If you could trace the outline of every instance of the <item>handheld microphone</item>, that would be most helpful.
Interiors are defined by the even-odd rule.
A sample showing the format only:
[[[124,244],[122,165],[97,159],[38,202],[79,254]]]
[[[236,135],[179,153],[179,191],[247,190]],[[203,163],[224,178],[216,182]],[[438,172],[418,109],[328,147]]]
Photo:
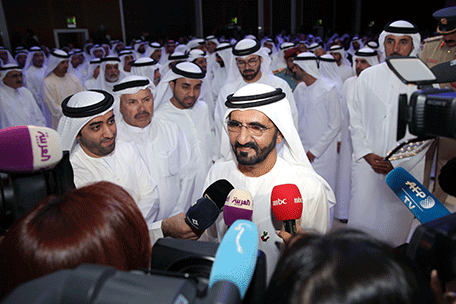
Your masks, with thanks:
[[[214,182],[204,191],[203,195],[204,196],[191,205],[186,214],[187,223],[196,229],[202,231],[210,227],[215,222],[223,208],[227,196],[234,187],[226,180],[222,179]]]
[[[216,181],[209,186],[207,187],[202,196],[211,200],[216,203],[220,210],[223,210],[228,194],[234,189],[234,186],[228,181],[224,179],[221,179]]]
[[[16,126],[0,130],[0,171],[11,173],[29,173],[37,171],[42,171],[54,167],[62,158],[63,152],[60,143],[60,139],[58,133],[51,128],[35,126]]]
[[[227,226],[231,226],[237,219],[251,220],[253,212],[253,201],[251,193],[247,191],[238,189],[234,189],[227,195],[226,201],[223,212],[224,221]]]
[[[245,220],[236,220],[227,231],[220,244],[217,250],[209,279],[209,288],[222,281],[228,281],[235,285],[238,289],[242,300],[245,295],[250,283],[256,266],[256,262],[258,254],[258,233],[256,225],[249,221]]]
[[[406,206],[415,216],[419,222],[423,224],[450,214],[447,208],[434,196],[415,178],[402,167],[399,167],[392,170],[386,177],[386,183]]]
[[[272,209],[273,213],[277,220],[284,222],[284,226],[285,230],[291,234],[296,234],[296,219],[301,218],[303,207],[303,202],[301,194],[298,188],[295,184],[283,184],[275,186],[274,187],[271,194],[271,201]]]
[[[187,223],[196,229],[202,231],[208,228],[215,222],[219,215],[221,211],[219,207],[211,200],[204,197],[199,199],[191,205],[186,214]]]

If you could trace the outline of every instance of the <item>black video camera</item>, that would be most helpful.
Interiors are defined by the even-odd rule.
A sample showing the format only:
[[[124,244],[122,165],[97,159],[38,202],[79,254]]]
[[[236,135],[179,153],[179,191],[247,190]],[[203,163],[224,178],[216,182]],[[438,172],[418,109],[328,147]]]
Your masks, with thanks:
[[[439,278],[447,282],[454,280],[456,277],[456,214],[451,214],[436,220],[423,224],[416,228],[410,241],[406,249],[406,255],[415,262],[424,273],[429,274],[435,268],[439,274]]]
[[[389,57],[386,61],[391,70],[406,84],[417,85],[419,89],[411,94],[410,99],[405,93],[399,96],[398,126],[397,135],[398,141],[404,137],[408,127],[410,134],[417,136],[415,139],[402,143],[387,155],[387,159],[395,158],[393,153],[407,155],[426,147],[425,141],[437,137],[444,137],[456,139],[456,92],[451,89],[442,89],[434,87],[435,84],[456,82],[456,60],[444,62],[429,69],[423,61],[415,57]],[[429,275],[432,269],[436,269],[441,279],[447,282],[456,279],[456,214],[451,214],[419,226],[415,230],[410,242],[406,248],[406,255],[415,262],[424,274]]]
[[[404,137],[408,126],[410,133],[419,137],[441,137],[456,138],[456,92],[451,89],[443,89],[435,88],[433,84],[456,82],[456,60],[446,62],[435,66],[430,70],[423,61],[415,57],[389,57],[386,61],[391,70],[406,84],[417,85],[419,90],[414,92],[409,99],[406,94],[399,95],[399,108],[397,138],[398,141]]]

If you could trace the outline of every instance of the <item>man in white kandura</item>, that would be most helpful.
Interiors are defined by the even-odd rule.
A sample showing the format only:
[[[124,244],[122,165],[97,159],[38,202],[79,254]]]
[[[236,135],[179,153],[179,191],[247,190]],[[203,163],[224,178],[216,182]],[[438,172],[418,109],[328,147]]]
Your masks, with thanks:
[[[16,64],[6,64],[0,68],[0,128],[4,128],[22,125],[29,125],[46,126],[46,121],[31,91],[23,86],[23,78],[22,69]]]
[[[400,94],[405,93],[409,96],[417,90],[416,86],[404,84],[384,62],[363,71],[358,78],[353,99],[348,105],[350,117],[350,132],[353,144],[354,154],[354,161],[352,169],[352,191],[353,195],[350,204],[348,225],[368,232],[395,247],[406,242],[411,226],[413,215],[388,186],[385,182],[385,176],[395,167],[399,166],[403,167],[419,181],[423,181],[426,148],[417,155],[392,162],[383,160],[387,153],[397,145],[398,98]],[[396,56],[416,56],[421,40],[418,28],[409,22],[401,20],[387,24],[379,37],[380,47],[387,57]],[[411,134],[407,134],[404,140],[412,138]]]
[[[185,227],[185,215],[192,202],[195,174],[191,169],[191,165],[194,161],[191,154],[191,147],[178,125],[172,121],[158,121],[153,118],[154,99],[153,94],[155,87],[148,77],[131,75],[126,77],[118,84],[114,86],[114,94],[115,98],[114,109],[116,120],[118,142],[125,141],[134,143],[138,148],[153,180],[157,182],[159,193],[159,204],[158,213],[153,224],[149,225],[150,234],[153,241],[165,236],[171,236],[182,239],[186,235],[178,234],[179,230],[174,230],[172,235],[165,227],[171,223],[177,226]]]
[[[163,121],[175,121],[185,135],[190,144],[194,161],[193,165],[196,175],[194,193],[192,201],[195,201],[200,198],[205,188],[203,188],[204,180],[210,167],[213,163],[214,158],[213,147],[214,130],[208,107],[204,101],[200,99],[201,88],[205,73],[198,65],[188,62],[182,62],[173,66],[164,77],[158,85],[157,90],[154,120]]]
[[[253,210],[252,221],[257,225],[259,233],[259,249],[266,253],[268,281],[273,273],[280,251],[277,245],[287,233],[283,231],[277,235],[276,230],[282,230],[283,223],[278,221],[272,214],[271,207],[271,192],[274,186],[291,183],[297,185],[302,196],[304,206],[301,217],[296,224],[306,231],[316,231],[323,233],[329,231],[329,208],[335,202],[334,194],[327,183],[313,169],[306,155],[293,121],[289,102],[280,88],[276,88],[263,84],[256,83],[247,85],[228,97],[226,104],[227,110],[223,118],[225,122],[222,143],[223,158],[216,161],[209,171],[205,184],[207,186],[220,179],[227,179],[235,188],[249,191],[253,198]],[[202,239],[220,242],[228,229],[221,214],[213,225],[203,234]]]
[[[146,221],[149,225],[153,223],[158,215],[159,203],[159,196],[157,184],[152,180],[137,148],[134,144],[126,142],[116,142],[117,130],[113,110],[114,98],[109,92],[100,91],[83,91],[67,97],[62,103],[62,109],[63,115],[59,123],[58,130],[63,150],[69,151],[71,164],[74,172],[74,183],[77,188],[99,181],[108,181],[118,184],[127,190],[137,204]]]

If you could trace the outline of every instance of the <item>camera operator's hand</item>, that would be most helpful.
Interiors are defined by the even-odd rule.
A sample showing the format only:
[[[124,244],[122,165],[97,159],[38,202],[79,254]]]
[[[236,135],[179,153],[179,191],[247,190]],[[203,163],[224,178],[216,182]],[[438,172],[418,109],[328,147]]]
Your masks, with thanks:
[[[187,224],[186,219],[186,213],[180,213],[172,217],[162,221],[161,227],[164,237],[169,236],[174,238],[195,240],[199,239],[204,231],[199,231]]]
[[[293,243],[294,237],[295,236],[284,230],[280,230],[282,231],[277,231],[276,233],[279,237],[283,239],[285,245],[290,245]],[[306,234],[306,230],[302,229],[300,225],[296,225],[296,235],[299,234]]]
[[[456,283],[453,279],[453,281],[442,284],[442,282],[438,276],[437,270],[432,270],[430,280],[430,286],[436,302],[438,304],[456,304],[456,292],[453,290],[456,290]]]
[[[373,153],[370,153],[366,155],[365,154],[364,158],[369,164],[376,173],[382,174],[386,175],[387,174],[392,170],[394,169],[390,161],[385,161],[383,157],[380,156]]]

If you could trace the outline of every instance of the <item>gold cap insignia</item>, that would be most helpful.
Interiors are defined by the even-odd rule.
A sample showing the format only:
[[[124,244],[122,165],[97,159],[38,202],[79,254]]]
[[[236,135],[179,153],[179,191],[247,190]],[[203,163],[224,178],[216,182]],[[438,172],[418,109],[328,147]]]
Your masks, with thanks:
[[[442,23],[440,24],[446,25],[448,22],[446,18],[442,18],[440,22]]]

